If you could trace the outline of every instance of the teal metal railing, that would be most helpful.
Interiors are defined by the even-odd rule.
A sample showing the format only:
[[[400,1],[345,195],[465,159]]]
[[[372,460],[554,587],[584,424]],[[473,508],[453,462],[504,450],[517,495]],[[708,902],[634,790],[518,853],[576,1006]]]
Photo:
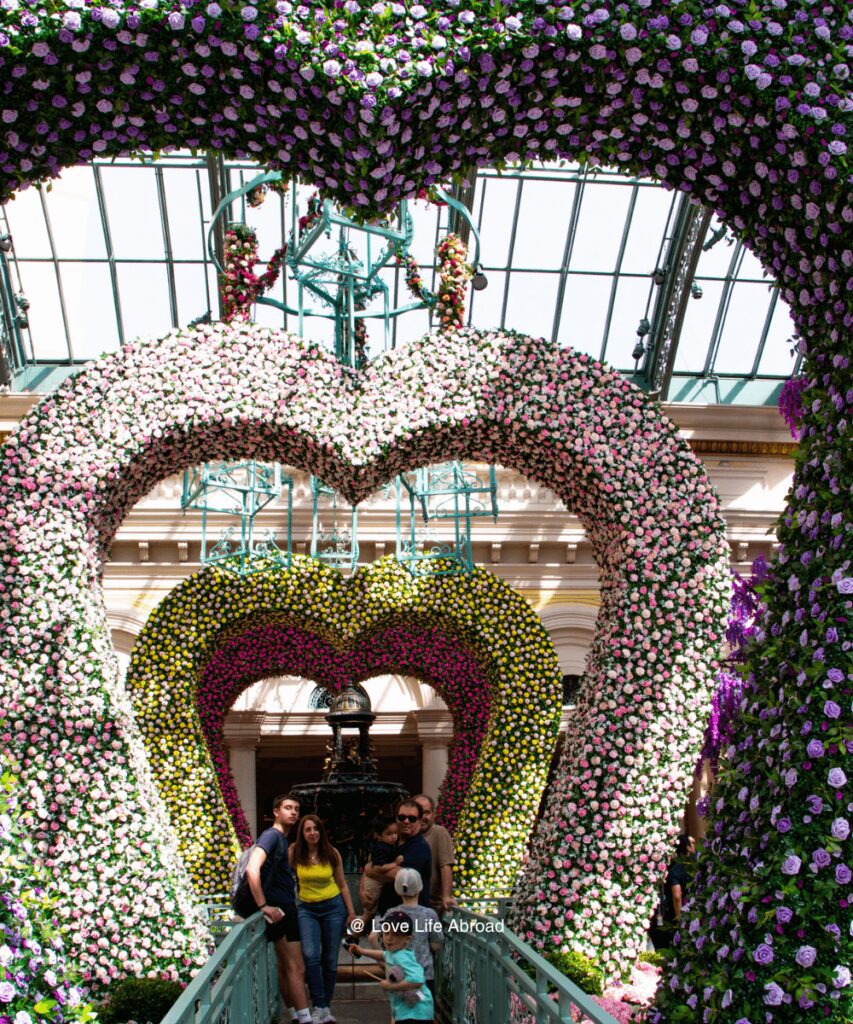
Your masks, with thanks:
[[[444,920],[444,940],[437,973],[440,1012],[443,1019],[454,1024],[616,1024],[616,1020],[504,925],[502,919],[455,907]]]
[[[266,925],[262,914],[258,913],[245,921],[230,927],[214,953],[188,986],[160,1024],[269,1024],[279,1013],[279,999],[276,962],[273,944],[266,941]]]

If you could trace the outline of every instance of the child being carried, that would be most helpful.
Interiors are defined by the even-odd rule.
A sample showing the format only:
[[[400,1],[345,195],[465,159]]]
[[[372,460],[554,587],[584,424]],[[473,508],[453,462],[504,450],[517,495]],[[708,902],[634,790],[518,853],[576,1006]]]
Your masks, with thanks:
[[[372,920],[375,915],[379,897],[385,883],[393,881],[392,870],[403,863],[403,858],[398,849],[398,828],[396,818],[390,815],[379,815],[372,824],[373,839],[370,851],[370,861],[374,868],[382,869],[386,877],[384,881],[372,879],[362,874],[359,887],[359,896],[362,907],[362,918],[364,922],[364,931],[369,933]]]

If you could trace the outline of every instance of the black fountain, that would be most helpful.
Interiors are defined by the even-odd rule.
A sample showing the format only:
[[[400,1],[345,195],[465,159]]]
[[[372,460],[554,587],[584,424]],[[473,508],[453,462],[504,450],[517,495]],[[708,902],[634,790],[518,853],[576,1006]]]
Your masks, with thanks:
[[[371,823],[379,812],[391,811],[400,800],[411,795],[400,783],[381,781],[378,776],[378,764],[369,731],[375,717],[367,693],[353,684],[348,684],[335,696],[325,717],[332,730],[332,737],[327,746],[328,753],[320,782],[295,785],[291,791],[299,798],[301,813],[314,813],[324,820],[332,842],[341,853],[345,872],[352,874],[361,870],[368,859],[371,837]]]

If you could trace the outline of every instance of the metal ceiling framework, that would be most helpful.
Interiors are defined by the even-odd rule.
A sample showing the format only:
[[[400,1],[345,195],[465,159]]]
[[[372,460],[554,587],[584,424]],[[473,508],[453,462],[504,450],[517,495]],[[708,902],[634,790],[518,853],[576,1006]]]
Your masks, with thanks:
[[[483,242],[481,267],[490,290],[470,292],[468,319],[472,326],[510,328],[549,336],[557,345],[570,343],[613,365],[660,400],[753,404],[771,403],[785,378],[799,369],[799,358],[781,339],[794,330],[775,286],[763,276],[753,256],[707,210],[652,181],[632,178],[616,170],[574,165],[545,165],[520,171],[474,170],[454,185],[453,195],[471,209]],[[70,186],[26,193],[0,211],[0,386],[43,391],[98,352],[86,348],[92,332],[107,351],[143,333],[154,334],[217,314],[217,278],[204,243],[212,212],[228,193],[258,174],[257,165],[178,153],[153,161],[99,161],[66,173]],[[434,243],[447,227],[464,234],[465,225],[451,208],[431,208],[420,217],[420,266],[435,286]],[[288,226],[283,202],[275,197],[263,223],[261,254],[282,244]],[[429,323],[424,318],[411,325],[395,321],[391,347],[424,332]],[[388,286],[397,302],[406,288],[401,268],[389,268]],[[733,307],[756,309],[759,293],[764,304],[744,326]],[[296,330],[293,315],[264,320],[260,322]],[[281,293],[286,304],[289,281],[282,274]],[[728,261],[717,249],[721,241],[731,249]],[[697,321],[695,301],[707,303]],[[248,219],[244,203],[234,219]],[[134,250],[136,234],[146,243]]]

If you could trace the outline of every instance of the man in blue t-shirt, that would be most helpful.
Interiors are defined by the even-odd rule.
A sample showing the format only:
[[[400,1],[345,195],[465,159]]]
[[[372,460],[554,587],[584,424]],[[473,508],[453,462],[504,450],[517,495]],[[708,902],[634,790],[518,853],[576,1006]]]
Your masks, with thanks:
[[[430,907],[430,886],[432,871],[432,855],[429,845],[420,833],[420,824],[423,813],[418,803],[410,799],[405,799],[397,806],[395,814],[398,825],[399,841],[397,849],[398,855],[402,855],[403,861],[400,866],[417,870],[421,876],[423,885],[418,901],[421,906]],[[369,861],[365,868],[367,876],[385,883],[378,899],[377,914],[382,915],[389,909],[400,904],[402,900],[395,890],[394,883],[398,868],[386,873],[375,872],[372,865]]]
[[[286,1007],[294,1008],[298,1024],[310,1024],[311,1016],[304,976],[304,964],[301,950],[294,877],[289,863],[287,833],[299,818],[299,802],[287,795],[276,797],[273,806],[273,827],[265,830],[257,839],[246,867],[246,879],[235,898],[235,906],[240,916],[247,918],[261,910],[265,919],[267,940],[274,943],[278,967],[279,984]]]

